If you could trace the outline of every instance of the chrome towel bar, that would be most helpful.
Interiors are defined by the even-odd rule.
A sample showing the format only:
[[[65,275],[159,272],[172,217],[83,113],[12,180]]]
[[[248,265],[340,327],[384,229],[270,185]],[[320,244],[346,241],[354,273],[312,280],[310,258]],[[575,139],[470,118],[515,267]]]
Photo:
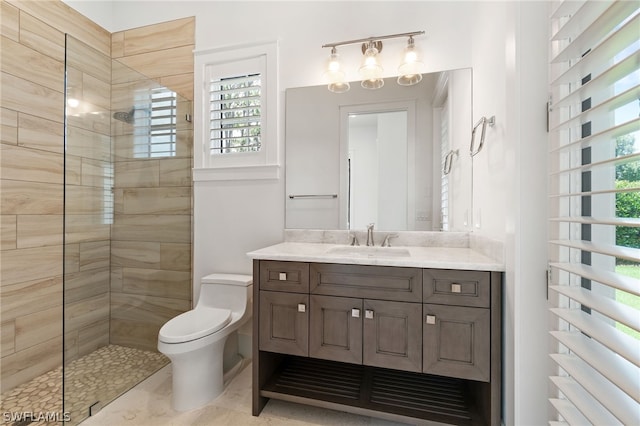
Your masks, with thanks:
[[[335,199],[339,196],[336,194],[307,194],[297,195],[291,194],[288,196],[290,199],[305,198],[331,198]]]

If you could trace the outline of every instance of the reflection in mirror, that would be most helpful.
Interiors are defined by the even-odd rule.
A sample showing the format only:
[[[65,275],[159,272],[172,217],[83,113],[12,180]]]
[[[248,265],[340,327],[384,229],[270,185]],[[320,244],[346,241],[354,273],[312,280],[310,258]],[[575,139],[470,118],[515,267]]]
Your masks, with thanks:
[[[407,229],[407,176],[406,172],[407,158],[407,111],[387,111],[375,113],[348,113],[348,150],[347,161],[348,203],[348,229],[364,229],[370,222],[383,229]],[[396,170],[400,173],[392,172]]]
[[[325,86],[318,86],[287,89],[286,97],[286,227],[304,229],[365,229],[367,224],[375,222],[377,231],[418,230],[435,231],[444,230],[463,231],[469,228],[466,221],[471,201],[471,176],[470,157],[459,153],[467,153],[471,126],[471,69],[424,74],[421,84],[407,87],[397,85],[394,78],[389,78],[380,90],[365,90],[356,85],[348,93],[338,94],[329,92]]]

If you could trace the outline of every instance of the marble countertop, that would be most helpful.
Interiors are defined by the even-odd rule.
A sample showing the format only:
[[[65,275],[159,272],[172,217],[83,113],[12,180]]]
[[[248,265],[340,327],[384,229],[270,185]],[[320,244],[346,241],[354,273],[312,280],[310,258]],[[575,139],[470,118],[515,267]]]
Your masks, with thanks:
[[[369,247],[365,246],[353,247],[342,244],[314,243],[306,242],[291,242],[287,241],[247,253],[251,259],[351,264],[427,268],[492,271],[504,271],[504,264],[467,247],[402,246],[386,247]]]

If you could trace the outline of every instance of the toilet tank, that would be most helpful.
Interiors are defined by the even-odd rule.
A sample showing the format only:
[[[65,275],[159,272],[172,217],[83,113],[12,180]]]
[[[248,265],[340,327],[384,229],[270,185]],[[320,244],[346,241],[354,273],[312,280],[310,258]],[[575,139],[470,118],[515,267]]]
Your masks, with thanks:
[[[201,279],[201,285],[199,298],[197,302],[197,306],[203,305],[204,306],[228,309],[235,312],[243,312],[247,307],[252,298],[252,284],[253,278],[251,275],[231,274],[214,273],[206,276]]]

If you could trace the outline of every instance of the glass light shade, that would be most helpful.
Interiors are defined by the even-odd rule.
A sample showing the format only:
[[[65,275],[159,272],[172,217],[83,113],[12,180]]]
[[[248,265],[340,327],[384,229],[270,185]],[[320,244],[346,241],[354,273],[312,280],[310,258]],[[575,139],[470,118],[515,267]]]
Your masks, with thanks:
[[[328,90],[334,93],[344,93],[350,90],[350,84],[347,82],[338,82],[334,83],[329,83],[327,87],[328,87]]]
[[[398,69],[400,75],[397,80],[398,84],[407,86],[419,83],[422,79],[422,74],[424,70],[424,64],[420,59],[412,38],[410,38],[407,46],[404,51],[403,60]]]
[[[378,50],[370,44],[365,52],[361,67],[358,69],[362,80],[361,84],[363,88],[370,89],[377,89],[383,86],[384,82],[382,78],[383,69],[378,60]]]
[[[350,89],[349,83],[345,81],[346,73],[342,69],[342,68],[339,56],[334,48],[332,48],[331,54],[327,61],[326,72],[325,70],[324,76],[328,83],[328,90],[335,93],[344,93]]]

